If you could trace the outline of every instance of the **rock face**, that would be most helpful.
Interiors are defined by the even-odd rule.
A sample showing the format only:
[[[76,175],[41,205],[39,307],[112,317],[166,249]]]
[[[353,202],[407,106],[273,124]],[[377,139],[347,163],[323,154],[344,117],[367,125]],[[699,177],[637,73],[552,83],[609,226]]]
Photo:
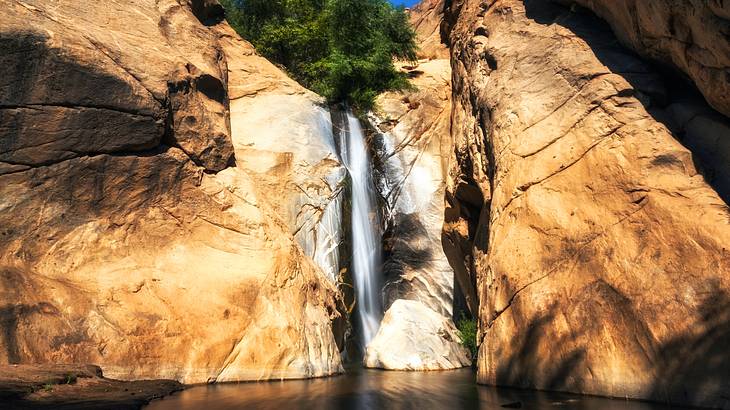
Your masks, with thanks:
[[[450,206],[445,229],[467,253],[467,266],[476,280],[479,297],[478,380],[483,383],[668,401],[674,403],[729,408],[730,357],[726,347],[730,342],[730,215],[726,204],[694,163],[705,163],[674,138],[697,150],[730,139],[722,119],[716,118],[714,124],[672,134],[674,125],[692,123],[691,114],[661,100],[667,88],[652,68],[618,45],[609,27],[587,13],[540,0],[461,0],[451,3],[446,20],[452,59],[454,97],[451,126],[455,158],[450,168],[447,198]],[[610,4],[641,3],[658,13],[661,1],[622,2]],[[705,2],[704,14],[722,10]],[[714,151],[715,159],[727,152]]]
[[[454,297],[454,273],[440,243],[445,208],[443,202],[447,161],[451,144],[449,129],[451,82],[449,61],[443,57],[446,50],[439,40],[438,29],[443,2],[422,3],[412,11],[411,19],[418,30],[421,53],[442,58],[420,60],[416,66],[401,65],[401,69],[407,72],[414,87],[413,91],[383,93],[377,100],[379,110],[370,118],[378,133],[373,139],[377,154],[374,158],[379,193],[383,196],[385,229],[384,240],[384,306],[387,310],[379,331],[367,350],[365,366],[404,370],[432,370],[462,367],[471,363],[467,356],[456,352],[464,352],[451,331],[439,333],[438,329],[455,329],[452,320]]]
[[[340,315],[341,299],[331,272],[332,255],[322,250],[337,240],[320,232],[319,216],[332,205],[337,208],[338,184],[343,172],[331,147],[332,137],[320,99],[293,82],[234,34],[222,19],[221,8],[215,1],[173,0],[96,1],[80,7],[77,1],[53,1],[4,1],[0,28],[0,268],[0,363],[96,363],[112,378],[172,378],[186,383],[322,376],[342,371],[340,357],[331,329],[331,320]]]
[[[726,1],[714,1],[692,0],[685,1],[667,0],[560,0],[567,4],[577,4],[591,9],[600,17],[609,22],[618,38],[622,43],[643,56],[674,67],[689,76],[713,107],[724,114],[730,117],[730,42],[727,38],[730,34],[730,4]]]
[[[281,216],[303,251],[315,261],[329,278],[334,281],[339,271],[338,247],[341,241],[340,221],[342,210],[342,187],[346,174],[345,168],[339,163],[329,111],[321,98],[306,90],[277,70],[267,60],[254,55],[251,46],[240,38],[225,24],[216,29],[222,34],[221,43],[228,62],[232,139],[235,150],[237,167],[245,169],[256,181],[257,185],[271,198],[270,205]]]
[[[432,60],[449,58],[449,50],[442,40],[440,27],[443,20],[444,9],[445,5],[443,0],[422,0],[409,11],[410,21],[417,34],[417,40],[419,49],[418,54],[419,58]]]
[[[385,93],[378,98],[379,113],[372,118],[380,134],[373,138],[378,142],[375,159],[380,192],[385,204],[386,231],[384,235],[385,258],[384,271],[386,278],[384,289],[385,308],[400,298],[420,300],[430,308],[446,316],[451,316],[453,300],[453,272],[442,250],[440,228],[443,223],[443,205],[445,166],[442,150],[448,152],[450,145],[450,135],[448,130],[450,106],[450,76],[449,61],[442,59],[427,61],[423,60],[415,67],[408,67],[416,91]]]
[[[463,367],[471,364],[468,350],[460,344],[458,331],[450,319],[430,309],[418,301],[399,299],[392,304],[383,319],[377,335],[366,349],[364,362],[367,367],[388,369],[411,370],[442,370]]]

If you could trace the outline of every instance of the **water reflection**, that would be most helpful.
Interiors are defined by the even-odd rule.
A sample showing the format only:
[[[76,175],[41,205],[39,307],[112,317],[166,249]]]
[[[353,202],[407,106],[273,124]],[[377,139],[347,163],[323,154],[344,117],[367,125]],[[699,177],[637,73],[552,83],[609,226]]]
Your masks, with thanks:
[[[300,409],[324,410],[331,409],[356,409],[360,410],[383,409],[502,409],[506,408],[592,410],[657,410],[671,408],[658,404],[553,393],[497,388],[475,385],[473,372],[469,369],[440,372],[396,372],[362,369],[352,369],[345,375],[323,379],[215,385],[194,387],[151,404],[146,410],[199,409],[212,410],[247,409],[277,410]]]

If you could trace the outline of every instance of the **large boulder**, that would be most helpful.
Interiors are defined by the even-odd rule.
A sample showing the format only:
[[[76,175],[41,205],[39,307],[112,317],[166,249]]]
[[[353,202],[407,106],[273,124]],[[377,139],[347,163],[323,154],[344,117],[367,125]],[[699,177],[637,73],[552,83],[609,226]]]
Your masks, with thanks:
[[[451,47],[454,97],[451,126],[455,156],[446,193],[453,211],[451,225],[463,225],[462,248],[468,250],[479,296],[478,381],[483,383],[665,401],[676,403],[729,408],[730,357],[726,347],[730,342],[730,211],[713,186],[706,164],[676,139],[698,150],[702,146],[716,158],[727,155],[717,140],[728,137],[721,119],[713,118],[714,125],[691,118],[686,103],[667,101],[667,85],[652,67],[618,44],[608,25],[577,7],[567,8],[544,0],[458,0],[451,3],[445,18]],[[684,124],[684,132],[673,132],[676,123]],[[714,167],[728,167],[717,159]],[[706,30],[722,29],[711,25]]]
[[[469,350],[462,346],[459,333],[452,321],[418,301],[399,299],[393,303],[384,316],[376,336],[366,349],[363,363],[368,367],[401,370],[412,370],[416,371],[452,369],[471,365]]]
[[[173,378],[187,383],[323,376],[343,371],[331,324],[343,308],[328,257],[319,257],[311,243],[317,242],[320,214],[337,196],[338,178],[343,172],[331,147],[332,133],[321,124],[329,118],[320,98],[305,90],[264,59],[225,24],[216,1],[152,0],[76,2],[76,1],[4,1],[0,25],[0,211],[0,362],[13,363],[85,362],[99,364],[111,378]],[[294,118],[291,122],[268,128],[256,108],[273,103],[282,104],[269,118]],[[297,138],[304,135],[318,144],[313,153],[301,154]]]

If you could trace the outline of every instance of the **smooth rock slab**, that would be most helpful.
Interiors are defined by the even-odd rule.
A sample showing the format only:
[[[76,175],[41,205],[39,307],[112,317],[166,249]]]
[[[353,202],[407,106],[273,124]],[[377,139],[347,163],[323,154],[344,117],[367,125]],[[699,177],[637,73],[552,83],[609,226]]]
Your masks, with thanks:
[[[450,319],[441,315],[418,301],[399,299],[393,303],[385,315],[377,334],[366,349],[364,363],[366,367],[394,370],[443,370],[463,367],[471,365],[468,350],[461,345],[458,331]]]

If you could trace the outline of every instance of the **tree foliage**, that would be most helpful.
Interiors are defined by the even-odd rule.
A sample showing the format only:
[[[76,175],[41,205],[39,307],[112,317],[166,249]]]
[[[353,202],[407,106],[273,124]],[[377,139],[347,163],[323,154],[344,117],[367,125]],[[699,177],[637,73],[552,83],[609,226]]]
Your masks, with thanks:
[[[401,89],[409,86],[406,77],[393,66],[393,59],[414,61],[416,57],[415,34],[402,7],[395,8],[385,0],[222,0],[228,21],[241,36],[252,42],[260,54],[285,67],[292,77],[307,87],[324,96],[331,102],[347,102],[361,109],[370,109],[377,94],[387,90]]]

